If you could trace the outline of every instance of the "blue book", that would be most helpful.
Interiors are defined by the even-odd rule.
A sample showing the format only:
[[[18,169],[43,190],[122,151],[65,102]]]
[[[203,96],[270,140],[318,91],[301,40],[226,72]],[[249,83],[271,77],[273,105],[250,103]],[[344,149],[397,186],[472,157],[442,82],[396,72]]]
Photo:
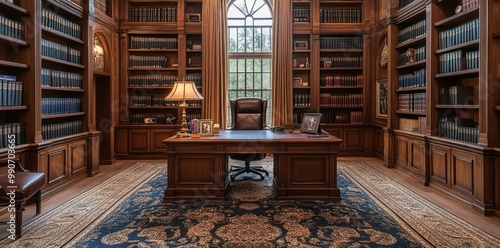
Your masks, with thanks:
[[[0,74],[0,80],[15,81],[17,80],[17,77],[13,75],[10,75]]]

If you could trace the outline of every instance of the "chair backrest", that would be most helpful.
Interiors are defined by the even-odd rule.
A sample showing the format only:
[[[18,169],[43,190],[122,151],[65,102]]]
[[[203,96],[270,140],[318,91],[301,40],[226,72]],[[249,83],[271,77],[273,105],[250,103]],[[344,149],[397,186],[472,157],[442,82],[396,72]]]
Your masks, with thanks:
[[[267,100],[262,99],[253,97],[246,97],[244,98],[239,98],[235,100],[230,100],[232,123],[232,130],[262,130],[266,125],[266,120]]]

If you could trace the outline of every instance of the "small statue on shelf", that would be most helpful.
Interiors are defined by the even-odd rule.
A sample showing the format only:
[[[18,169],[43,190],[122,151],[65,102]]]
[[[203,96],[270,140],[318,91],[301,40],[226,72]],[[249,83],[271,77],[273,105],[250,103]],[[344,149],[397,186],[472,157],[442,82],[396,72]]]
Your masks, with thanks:
[[[416,61],[416,53],[414,48],[409,48],[406,53],[406,55],[409,59],[410,60],[406,63],[409,64],[407,63],[412,63]]]

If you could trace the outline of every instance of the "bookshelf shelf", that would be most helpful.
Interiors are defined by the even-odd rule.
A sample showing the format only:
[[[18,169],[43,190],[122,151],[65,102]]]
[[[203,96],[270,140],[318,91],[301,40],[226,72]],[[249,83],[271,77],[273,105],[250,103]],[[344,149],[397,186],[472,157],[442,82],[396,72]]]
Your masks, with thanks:
[[[470,69],[468,70],[463,70],[455,72],[446,73],[438,74],[435,75],[435,78],[450,78],[462,76],[466,76],[475,77],[479,73],[479,69]]]
[[[61,65],[68,66],[81,69],[85,69],[85,66],[78,64],[65,61],[49,57],[45,56],[41,56],[43,61],[45,61],[57,63]]]
[[[41,27],[43,34],[48,35],[55,36],[61,39],[80,44],[84,44],[84,42],[80,39],[78,39],[63,33],[46,27]]]
[[[500,32],[496,32],[492,34],[492,37],[495,38],[500,38]]]
[[[296,49],[298,50],[293,50],[294,53],[309,53],[312,51],[310,50],[304,50],[306,49],[302,50],[300,50]]]
[[[128,49],[129,52],[178,52],[178,49]]]
[[[177,106],[129,106],[130,109],[176,109],[179,107]]]
[[[293,86],[294,89],[311,89],[311,87],[309,86]]]
[[[433,25],[437,28],[444,28],[458,25],[459,24],[469,20],[473,18],[478,17],[479,13],[479,7],[476,7],[469,10],[462,12],[456,14],[437,22]]]
[[[310,5],[311,1],[312,0],[294,0],[291,2],[296,3],[309,3]]]
[[[0,109],[0,111],[8,111],[25,110],[29,108],[26,106],[1,106]]]
[[[363,89],[363,86],[321,86],[320,89]]]
[[[85,92],[85,90],[84,89],[72,88],[56,87],[46,86],[42,86],[41,88],[42,90],[53,91],[73,92]]]
[[[29,16],[31,15],[30,11],[27,10],[23,8],[12,3],[10,3],[6,1],[0,1],[0,8],[4,8],[5,9],[14,11],[16,14],[20,14],[25,16]]]
[[[325,105],[320,105],[321,108],[338,109],[361,109],[364,107],[362,106],[341,106]]]
[[[154,90],[168,90],[172,89],[172,86],[162,86],[164,87],[160,86],[128,86],[128,89],[132,89],[131,90],[135,89],[139,89]]]
[[[418,68],[425,67],[427,60],[422,60],[414,62],[399,66],[396,67],[397,70],[408,69],[414,69]]]
[[[364,69],[361,67],[345,67],[341,68],[339,67],[337,68],[320,68],[321,71],[360,71]]]
[[[422,112],[408,111],[398,111],[400,110],[396,111],[397,114],[406,115],[422,116],[426,116],[426,112]]]
[[[353,30],[359,30],[363,28],[363,24],[361,23],[320,23],[320,33],[326,33],[330,34],[335,33],[340,34],[344,34],[347,32],[353,32]]]
[[[334,53],[363,53],[363,50],[361,49],[321,49],[320,52],[325,52],[325,53],[329,52]]]
[[[43,115],[40,117],[44,120],[49,119],[63,118],[68,117],[82,116],[85,115],[85,112],[76,112],[72,113],[61,114],[49,115]]]
[[[169,2],[174,3],[178,2],[178,0],[128,0],[129,3],[160,3]]]
[[[203,51],[200,49],[189,49],[191,50],[186,50],[186,53],[200,53]]]
[[[407,41],[406,41],[397,45],[396,48],[398,49],[405,48],[409,48],[417,45],[424,44],[425,44],[426,38],[426,36],[424,35],[421,36]]]
[[[299,106],[295,106],[294,104],[293,108],[298,109],[307,109],[311,108],[311,105]]]
[[[74,3],[68,3],[64,4],[59,2],[56,0],[46,0],[46,3],[60,9],[61,10],[67,12],[67,14],[69,14],[81,19],[82,17],[83,19],[83,10],[82,6]]]
[[[294,71],[309,71],[312,69],[310,68],[293,68]]]
[[[436,107],[434,108],[439,109],[462,109],[473,110],[477,110],[479,109],[479,105],[452,105],[446,104],[448,105],[439,104],[434,106]]]
[[[0,60],[0,66],[7,67],[17,68],[22,69],[28,69],[30,68],[29,65],[15,62],[3,60]]]
[[[425,91],[426,89],[426,87],[415,87],[411,88],[397,89],[396,88],[396,92],[401,93],[414,92]]]
[[[202,67],[188,67],[187,66],[186,71],[193,71],[202,70]]]
[[[177,71],[178,69],[177,67],[165,68],[144,68],[140,67],[142,68],[128,68],[129,71]]]
[[[463,49],[474,48],[478,48],[479,44],[479,40],[471,40],[473,41],[466,42],[461,44],[446,48],[437,50],[435,53],[438,54],[444,53],[456,50]]]
[[[10,45],[15,46],[13,45],[22,46],[27,46],[27,42],[4,35],[0,34],[0,42],[5,45]]]

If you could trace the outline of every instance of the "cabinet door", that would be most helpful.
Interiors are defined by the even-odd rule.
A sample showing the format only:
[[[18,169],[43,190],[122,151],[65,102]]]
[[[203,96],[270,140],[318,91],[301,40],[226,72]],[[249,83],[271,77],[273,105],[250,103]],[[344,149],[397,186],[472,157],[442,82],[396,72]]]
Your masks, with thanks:
[[[395,146],[396,150],[396,165],[399,167],[403,167],[404,169],[408,169],[408,153],[409,141],[407,137],[404,137],[396,135],[395,138],[396,142]]]
[[[129,152],[132,153],[139,153],[150,152],[151,148],[150,131],[151,130],[143,129],[133,129],[129,130]]]
[[[348,151],[359,150],[363,150],[363,130],[361,129],[347,128],[345,130],[344,128],[343,144],[344,150]]]
[[[172,129],[153,129],[151,132],[152,138],[151,136],[152,144],[152,152],[165,152],[166,150],[166,146],[162,141],[174,135],[176,130]]]
[[[453,189],[466,195],[472,196],[474,193],[474,177],[478,170],[478,166],[476,160],[476,155],[452,149],[451,154],[451,183]]]
[[[429,168],[430,176],[429,180],[433,183],[438,183],[446,185],[448,187],[450,187],[449,182],[449,178],[450,172],[449,163],[450,149],[446,147],[438,145],[431,144],[429,145],[430,161]]]
[[[410,139],[410,145],[409,162],[410,160],[409,166],[410,170],[417,174],[423,179],[425,178],[425,145],[423,141],[418,141]]]
[[[63,181],[68,178],[67,157],[68,150],[67,149],[67,145],[60,145],[58,146],[54,146],[47,150],[47,169],[48,185],[51,186],[58,183]]]

